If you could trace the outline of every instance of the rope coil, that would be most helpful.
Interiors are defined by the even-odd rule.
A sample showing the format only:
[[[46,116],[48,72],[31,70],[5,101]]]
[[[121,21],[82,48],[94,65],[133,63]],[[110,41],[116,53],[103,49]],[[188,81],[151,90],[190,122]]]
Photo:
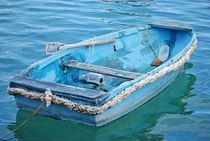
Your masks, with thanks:
[[[143,87],[148,84],[153,82],[162,77],[168,73],[176,70],[185,64],[185,62],[189,60],[190,56],[197,46],[197,39],[195,39],[192,44],[190,48],[185,52],[185,54],[175,61],[172,61],[170,65],[163,68],[156,73],[153,74],[147,73],[148,77],[146,77],[138,82],[135,83],[118,94],[116,96],[100,106],[92,106],[80,104],[77,103],[67,99],[61,98],[57,96],[52,94],[52,93],[48,88],[45,93],[41,93],[29,92],[23,89],[17,88],[8,88],[8,93],[12,95],[20,95],[27,98],[36,100],[40,100],[44,97],[48,107],[51,103],[61,105],[71,110],[72,110],[83,113],[88,114],[94,115],[102,113],[109,108],[110,108],[119,103],[126,98],[133,92]]]

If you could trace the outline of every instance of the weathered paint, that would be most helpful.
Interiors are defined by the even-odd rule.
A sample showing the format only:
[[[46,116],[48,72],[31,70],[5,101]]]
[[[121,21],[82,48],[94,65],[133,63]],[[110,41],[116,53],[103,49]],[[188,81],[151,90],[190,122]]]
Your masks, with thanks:
[[[103,100],[100,99],[104,99],[108,97],[108,95],[106,92],[89,89],[78,87],[70,86],[68,85],[58,84],[50,82],[41,81],[36,79],[32,79],[28,77],[22,76],[16,76],[11,80],[10,85],[10,87],[16,87],[31,90],[36,90],[37,92],[44,93],[46,90],[46,88],[49,88],[53,93],[54,94],[58,96],[63,97],[67,99],[71,99],[73,101],[78,102],[82,104],[97,105]]]
[[[151,23],[150,25],[153,27],[159,27],[164,28],[177,30],[192,31],[192,27],[189,26],[189,25],[182,23],[172,22],[168,23],[170,22],[158,21],[160,22]]]
[[[72,61],[70,61],[64,64],[66,67],[75,68],[81,70],[83,70],[97,73],[102,74],[103,74],[115,77],[130,79],[135,79],[141,75],[141,74],[136,73],[122,70],[110,68],[97,65],[93,65],[85,63],[78,62],[74,60]]]
[[[39,114],[45,115],[64,120],[68,120],[84,124],[91,126],[101,126],[114,120],[130,112],[141,105],[142,105],[147,101],[156,96],[171,83],[182,70],[182,68],[173,72],[168,74],[163,78],[161,78],[154,83],[147,86],[142,89],[136,91],[130,96],[128,98],[117,105],[109,109],[101,114],[96,115],[92,115],[84,114],[70,110],[62,106],[53,104],[48,107],[44,106],[39,112]],[[40,101],[28,99],[20,96],[15,96],[16,101],[18,107],[25,110],[34,111],[41,103]]]
[[[172,63],[185,53],[192,43],[192,42],[196,37],[194,30],[186,30],[175,25],[170,27],[170,25],[161,27],[162,26],[152,24],[152,25],[145,26],[148,28],[133,28],[120,31],[97,37],[90,39],[91,40],[99,40],[115,38],[117,42],[86,48],[82,47],[63,50],[30,66],[15,77],[13,79],[10,84],[10,87],[20,87],[32,91],[43,92],[46,88],[50,88],[56,95],[87,105],[92,105],[99,106],[109,100],[128,87],[146,77],[148,73],[153,74]],[[74,121],[94,126],[101,126],[126,114],[149,100],[169,85],[171,81],[173,81],[181,70],[180,69],[170,73],[150,84],[134,92],[134,93],[118,104],[107,110],[101,114],[95,115],[82,114],[65,108],[61,106],[53,104],[49,107],[43,107],[40,112],[40,114],[51,116],[61,119]],[[105,76],[105,85],[109,87],[106,92],[101,89],[92,90],[95,88],[95,84],[90,84],[78,81],[79,75],[86,73],[86,71],[73,68],[68,68],[64,66],[64,63],[72,60],[76,60],[79,62],[84,62],[89,64],[102,66],[136,73],[143,74],[132,80],[122,78],[118,78],[110,76]],[[151,46],[157,55],[160,47],[166,43],[170,48],[170,55],[168,60],[158,67],[152,67],[150,64],[155,57],[154,53],[151,50]],[[15,96],[17,104],[20,108],[32,111],[40,104],[40,101],[36,101],[21,97],[22,96]]]

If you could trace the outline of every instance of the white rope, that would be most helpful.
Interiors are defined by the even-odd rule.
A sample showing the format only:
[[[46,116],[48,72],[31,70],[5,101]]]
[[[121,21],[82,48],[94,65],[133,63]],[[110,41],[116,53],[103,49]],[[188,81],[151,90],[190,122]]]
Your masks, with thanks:
[[[14,129],[9,133],[1,137],[0,138],[0,139],[4,139],[7,140],[6,137],[7,137],[22,127],[30,120],[31,120],[33,116],[37,113],[38,113],[38,112],[44,104],[45,102],[44,100],[34,111],[30,116],[29,116],[20,124]]]
[[[50,90],[48,90],[43,94],[33,92],[29,92],[23,89],[17,88],[8,88],[8,93],[12,95],[20,95],[31,99],[38,100],[42,97],[44,96],[46,101],[50,103],[58,104],[75,111],[88,114],[93,114],[93,115],[102,113],[109,108],[110,108],[117,104],[126,98],[133,92],[141,88],[150,83],[151,83],[167,74],[168,73],[176,70],[185,64],[185,62],[189,60],[190,56],[197,46],[197,39],[195,39],[192,44],[190,48],[185,52],[185,54],[175,61],[170,64],[170,65],[163,68],[159,71],[157,73],[151,74],[147,73],[148,77],[146,77],[138,82],[135,83],[118,94],[113,98],[108,101],[102,105],[97,107],[98,106],[92,106],[80,104],[77,103],[67,99],[61,98],[52,94]],[[48,93],[48,95],[45,94]]]
[[[88,63],[89,60],[91,55],[94,53],[94,44],[90,39],[89,42],[90,46],[88,47],[89,49],[87,57],[85,61],[85,63]]]
[[[50,89],[48,87],[44,94],[44,96],[42,100],[43,101],[47,102],[46,103],[47,108],[49,106],[50,106],[52,99],[53,95]]]

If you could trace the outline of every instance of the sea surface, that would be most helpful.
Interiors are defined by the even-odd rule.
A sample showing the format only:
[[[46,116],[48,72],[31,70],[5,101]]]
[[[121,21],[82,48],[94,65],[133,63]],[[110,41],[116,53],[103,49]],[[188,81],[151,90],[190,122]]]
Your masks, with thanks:
[[[183,141],[210,141],[210,0],[0,0],[0,140],[41,141],[60,141],[64,140],[73,141],[144,141],[150,140]],[[144,25],[158,20],[172,20],[189,24],[194,28],[198,35],[199,44],[197,49],[188,62],[185,67],[185,71],[166,89],[161,94],[124,117],[105,126],[97,128],[82,125],[67,121],[56,120],[52,118],[39,115],[35,116],[21,128],[15,132],[11,132],[26,119],[32,113],[24,111],[18,109],[16,105],[13,97],[7,94],[8,83],[14,75],[34,62],[46,57],[44,53],[44,47],[47,42],[52,41],[57,41],[65,43],[74,43],[85,39],[114,31],[139,25]],[[2,136],[12,133],[3,139]]]

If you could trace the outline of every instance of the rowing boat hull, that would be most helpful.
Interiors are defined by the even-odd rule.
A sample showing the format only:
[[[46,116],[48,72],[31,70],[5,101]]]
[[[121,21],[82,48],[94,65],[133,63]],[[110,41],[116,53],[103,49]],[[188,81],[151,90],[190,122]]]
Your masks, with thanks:
[[[157,80],[153,83],[146,86],[134,92],[127,98],[120,103],[116,105],[102,113],[97,115],[93,115],[85,114],[71,110],[59,105],[55,104],[51,104],[49,107],[43,106],[39,112],[39,114],[56,118],[58,119],[67,120],[92,126],[101,126],[119,118],[127,114],[135,109],[140,106],[144,104],[151,99],[159,94],[175,79],[183,70],[182,67],[172,72]],[[16,94],[15,98],[17,105],[20,109],[23,109],[29,111],[34,111],[41,103],[42,102],[37,100],[33,100],[17,95]]]
[[[88,53],[88,48],[82,47],[78,49],[67,49],[31,65],[11,80],[8,90],[9,94],[14,95],[18,107],[25,110],[32,111],[36,110],[43,101],[47,103],[47,105],[42,106],[38,112],[40,114],[64,120],[68,120],[92,126],[102,126],[127,114],[150,100],[159,94],[182,72],[184,64],[189,58],[192,53],[197,46],[197,40],[195,32],[191,28],[185,27],[175,24],[175,26],[158,24],[160,25],[149,26],[152,34],[153,34],[154,45],[157,45],[154,51],[157,52],[160,47],[157,41],[161,38],[162,42],[171,46],[170,58],[169,58],[159,66],[155,67],[150,64],[151,60],[155,57],[148,45],[145,46],[144,33],[148,31],[147,27],[142,29],[134,28],[105,35],[94,39],[115,38],[116,42],[105,45],[101,45],[95,49],[96,55],[90,59]],[[74,71],[77,69],[81,69],[111,76],[115,78],[106,80],[116,80],[116,85],[110,82],[114,87],[108,91],[100,90],[89,88],[88,84],[80,84],[76,85],[70,76],[76,77],[81,70]],[[107,56],[105,55],[110,55],[111,59],[115,53],[119,53],[115,56],[118,60],[118,61],[113,63],[115,65],[114,68],[101,65],[100,63],[98,67],[96,62],[104,62],[99,59]],[[145,68],[145,66],[152,68],[141,74],[139,69]],[[63,62],[72,58],[76,59],[75,64]],[[119,57],[125,63],[119,69]],[[71,69],[64,68],[64,64],[71,67]],[[98,53],[103,51],[103,56],[98,55]],[[133,68],[132,72],[128,70],[131,69],[131,64]],[[120,52],[127,49],[127,52]],[[109,59],[104,61],[109,63]],[[141,35],[142,39],[138,40]],[[129,52],[133,49],[132,53]],[[136,40],[131,40],[135,38]]]

